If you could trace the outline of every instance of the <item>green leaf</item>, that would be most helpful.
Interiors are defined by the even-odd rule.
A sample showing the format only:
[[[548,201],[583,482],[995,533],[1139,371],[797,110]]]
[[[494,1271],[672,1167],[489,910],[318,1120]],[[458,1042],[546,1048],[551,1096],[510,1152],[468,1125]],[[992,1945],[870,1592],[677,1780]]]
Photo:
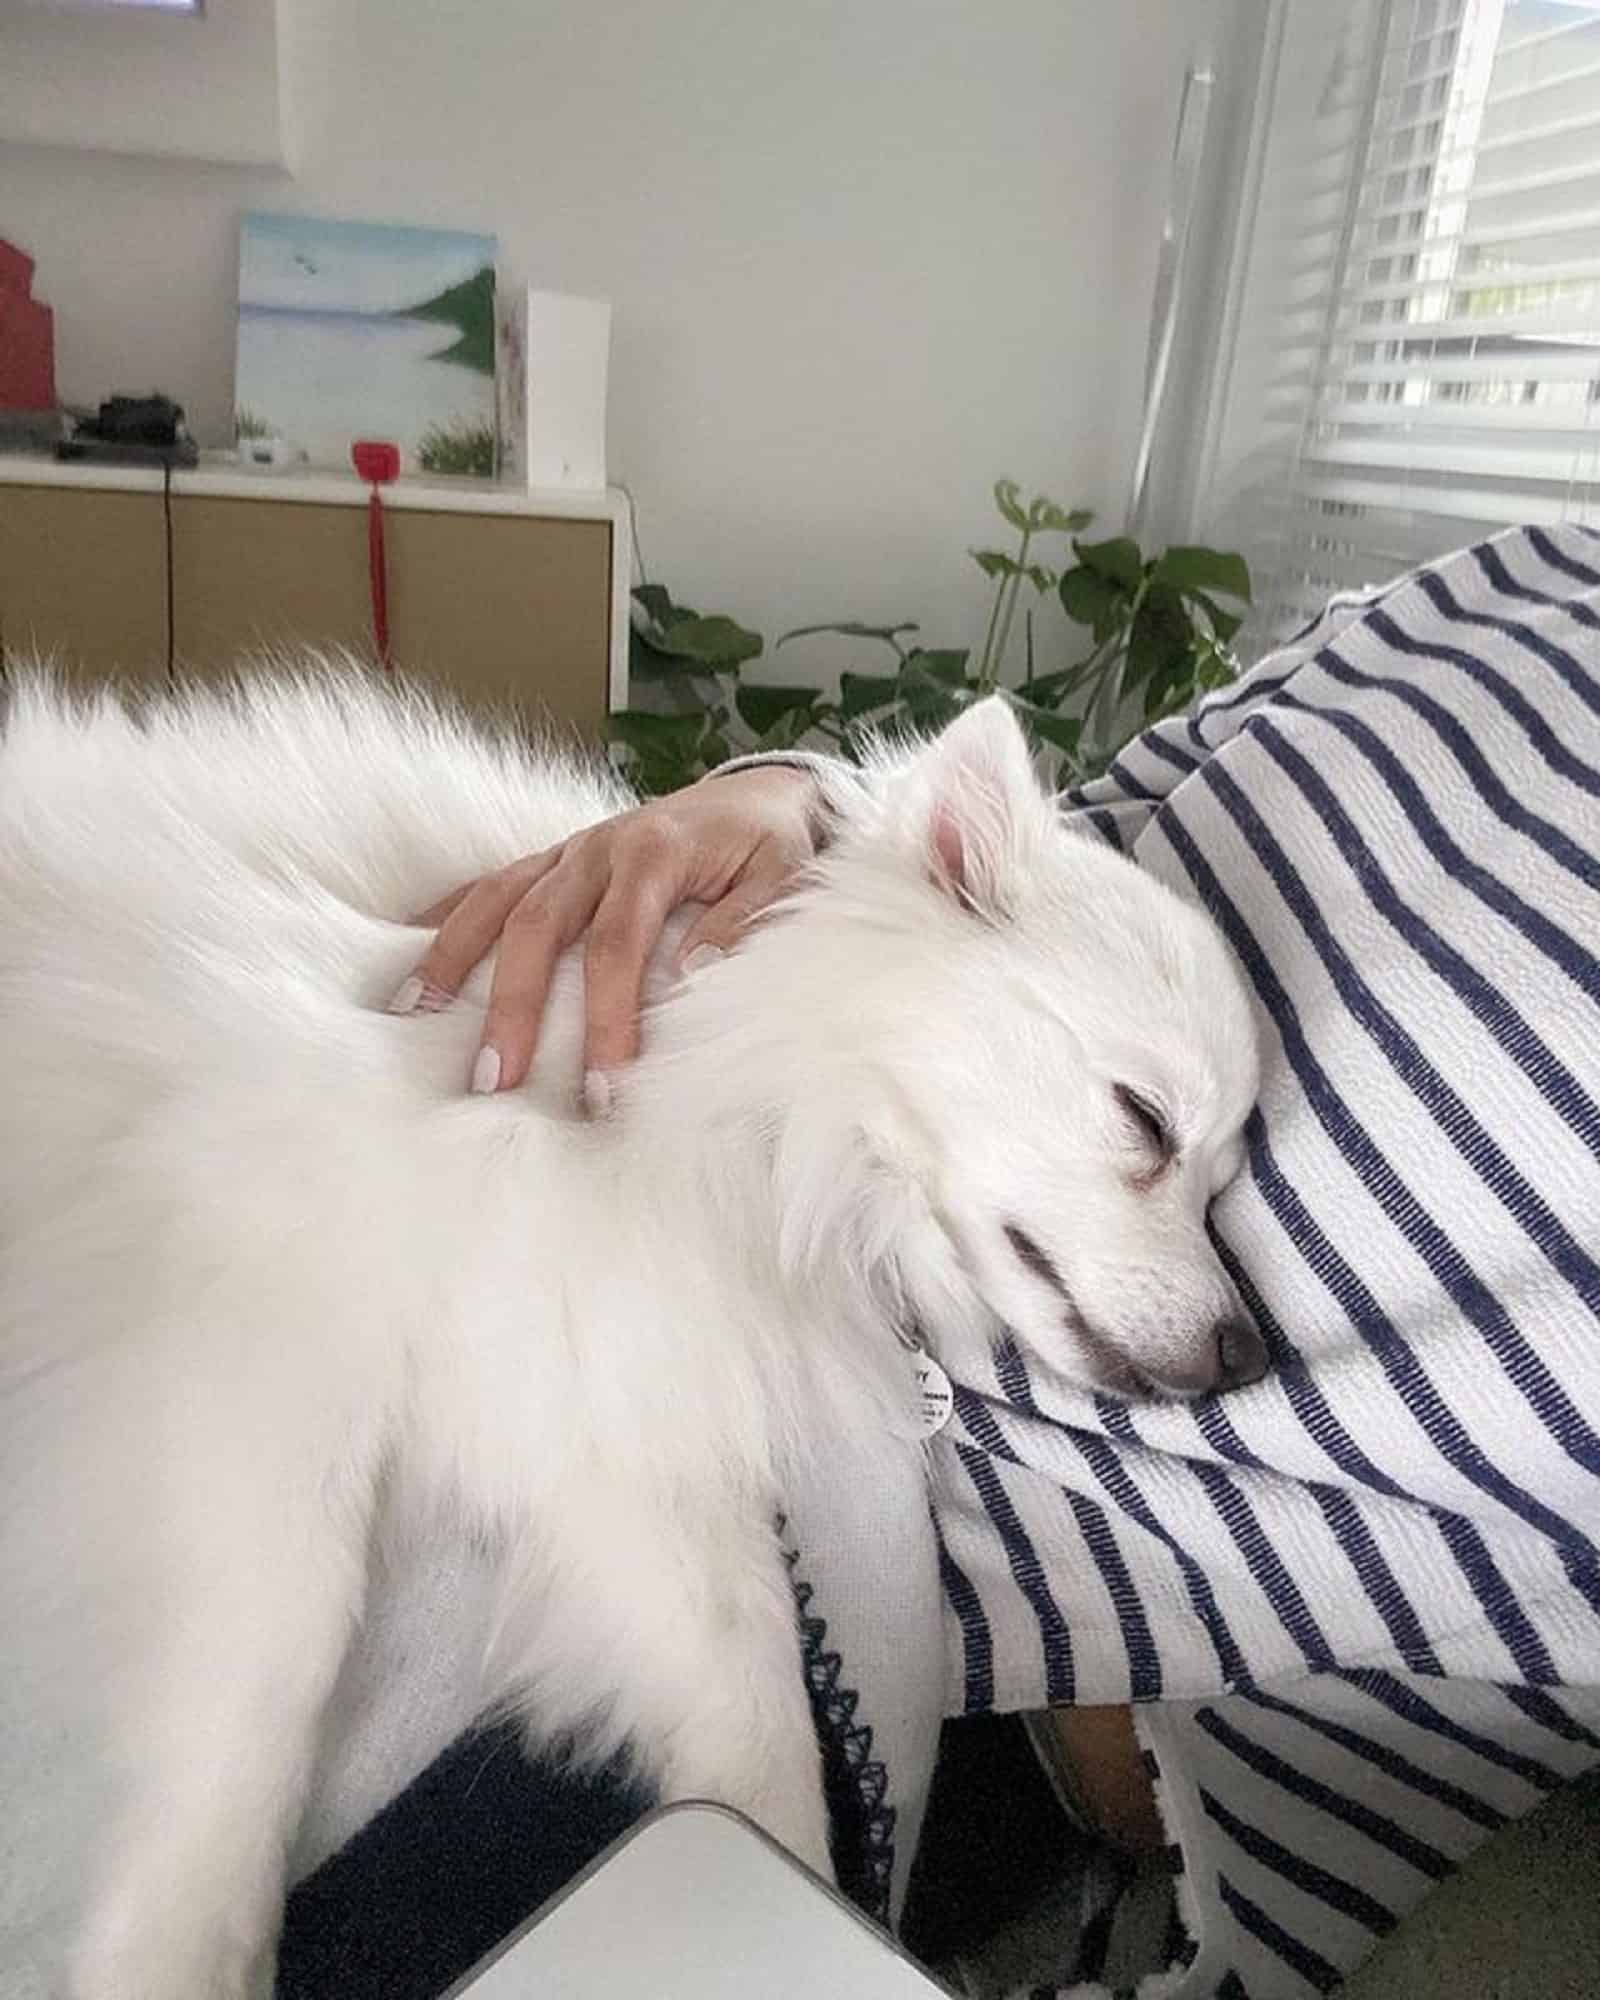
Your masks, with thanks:
[[[1057,503],[1042,495],[1034,500],[1028,512],[1028,525],[1034,532],[1055,532],[1076,534],[1093,522],[1093,511],[1088,509],[1063,510]]]
[[[1187,592],[1215,591],[1247,603],[1251,601],[1251,583],[1247,564],[1241,556],[1198,546],[1178,546],[1166,550],[1156,565],[1154,575],[1156,581]]]
[[[1025,726],[1038,743],[1046,744],[1071,754],[1076,754],[1083,727],[1082,718],[1068,717],[1013,696],[1012,706]]]
[[[803,739],[824,715],[835,712],[829,706],[823,705],[813,710],[794,709],[778,717],[770,727],[759,735],[755,747],[762,751],[787,750]]]
[[[667,715],[635,710],[617,712],[609,718],[609,735],[627,749],[629,779],[641,793],[654,796],[673,791],[696,779],[732,754],[731,747],[720,729],[728,714],[720,705],[706,713]]]
[[[1095,628],[1097,639],[1106,620],[1115,616],[1123,601],[1121,594],[1104,576],[1088,566],[1080,566],[1065,572],[1058,586],[1058,592],[1065,614],[1075,622]]]
[[[609,734],[641,757],[680,760],[688,759],[696,753],[703,737],[708,733],[708,718],[705,714],[663,715],[637,710],[621,710],[609,717]]]
[[[1228,685],[1238,677],[1238,664],[1232,657],[1219,649],[1211,652],[1201,663],[1197,676],[1197,685],[1200,691],[1209,692]]]
[[[1010,577],[1020,573],[1020,565],[1013,557],[1001,551],[989,550],[974,550],[970,552],[983,573],[990,577]]]
[[[889,626],[873,625],[851,621],[814,624],[788,631],[775,642],[774,651],[793,639],[817,635],[832,635],[879,640],[893,645],[901,634],[917,632],[920,628],[916,622],[905,622]]]
[[[666,587],[658,584],[646,583],[633,588],[632,597],[655,623],[662,626],[670,623],[674,614],[694,616],[684,608],[675,606]]]
[[[1016,481],[1009,479],[1000,479],[993,489],[995,502],[999,511],[1009,524],[1020,532],[1025,532],[1029,526],[1027,514],[1020,503],[1020,487]]]
[[[907,667],[915,667],[948,685],[958,686],[966,684],[969,649],[917,649],[909,656]]]
[[[679,791],[707,773],[698,757],[686,764],[662,763],[636,758],[629,761],[625,774],[633,788],[643,797],[661,797]]]
[[[1137,542],[1127,537],[1118,537],[1097,543],[1074,542],[1073,546],[1080,561],[1091,570],[1130,592],[1136,590],[1143,576],[1144,563],[1142,553]]]
[[[761,635],[748,630],[726,615],[716,614],[703,617],[688,613],[660,632],[639,635],[647,647],[673,658],[691,661],[713,668],[733,668],[743,661],[757,656],[764,650]]]
[[[898,699],[900,688],[899,676],[862,675],[846,672],[840,676],[841,699],[840,706],[841,719],[848,722],[871,711],[885,707]]]
[[[644,633],[634,627],[629,638],[630,677],[643,682],[676,682],[687,687],[692,676],[709,674],[717,671],[677,655],[664,652]]]
[[[1152,675],[1145,689],[1143,708],[1145,722],[1149,723],[1168,710],[1176,698],[1176,705],[1183,707],[1192,696],[1195,680],[1195,658],[1187,652],[1182,656],[1167,663]]]
[[[1108,662],[1103,658],[1092,656],[1072,667],[1054,672],[1025,683],[1021,691],[1025,697],[1037,705],[1059,708],[1062,702],[1106,668]]]
[[[745,683],[735,691],[733,698],[735,710],[747,726],[759,736],[763,736],[785,718],[798,713],[802,717],[801,734],[810,724],[821,692],[815,687],[751,684]]]
[[[1038,592],[1042,593],[1054,587],[1058,580],[1057,573],[1046,566],[1038,564],[1029,564],[1024,572]]]
[[[1190,618],[1176,589],[1151,585],[1130,626],[1125,687],[1130,693],[1152,677],[1173,674],[1189,654],[1195,637]]]
[[[941,727],[956,717],[970,702],[970,692],[963,679],[953,684],[940,674],[923,670],[916,655],[899,676],[899,692],[908,716],[919,726]]]
[[[1187,594],[1195,598],[1204,608],[1216,638],[1224,644],[1233,638],[1244,622],[1243,616],[1227,613],[1207,593],[1196,591]]]
[[[1195,649],[1193,679],[1196,692],[1207,692],[1230,683],[1238,676],[1239,668],[1237,660],[1225,644],[1203,638],[1198,641]]]
[[[962,713],[963,704],[950,690],[929,688],[921,690],[908,690],[904,702],[905,716],[909,723],[921,732],[932,733],[942,730]]]

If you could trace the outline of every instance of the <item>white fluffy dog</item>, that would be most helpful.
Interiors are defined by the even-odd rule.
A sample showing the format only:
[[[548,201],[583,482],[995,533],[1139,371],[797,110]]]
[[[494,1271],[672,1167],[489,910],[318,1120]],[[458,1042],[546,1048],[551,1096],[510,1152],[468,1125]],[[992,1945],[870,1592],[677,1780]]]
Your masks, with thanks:
[[[128,711],[110,696],[75,705],[41,679],[13,690],[0,744],[0,1621],[40,1704],[116,1784],[64,1983],[74,2000],[228,2000],[269,1990],[285,1863],[327,1699],[360,1612],[372,1538],[387,1522],[444,1510],[502,1558],[494,1679],[534,1735],[600,1754],[627,1743],[666,1796],[710,1796],[746,1810],[818,1870],[828,1863],[818,1764],[773,1518],[794,1453],[836,1424],[888,1425],[906,1385],[900,1333],[1006,1323],[1061,1368],[1123,1395],[1194,1393],[1259,1374],[1262,1358],[1204,1233],[1206,1203],[1234,1170],[1257,1076],[1252,1020],[1233,966],[1205,917],[1111,853],[1062,829],[1003,702],[982,703],[930,745],[886,758],[802,891],[722,964],[669,984],[611,1119],[577,1117],[579,974],[563,971],[532,1085],[496,1098],[465,1095],[486,976],[447,1014],[400,1020],[383,1006],[425,944],[405,917],[464,878],[558,839],[627,803],[606,777],[486,736],[416,697],[345,674],[314,672]]]

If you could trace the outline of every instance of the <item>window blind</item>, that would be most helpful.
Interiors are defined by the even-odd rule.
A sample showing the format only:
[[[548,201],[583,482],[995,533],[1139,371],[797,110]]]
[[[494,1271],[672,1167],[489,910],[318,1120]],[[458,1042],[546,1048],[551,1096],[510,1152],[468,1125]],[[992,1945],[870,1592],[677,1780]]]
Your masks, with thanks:
[[[1600,0],[1280,0],[1263,80],[1203,508],[1207,539],[1241,547],[1258,577],[1253,643],[1264,645],[1313,614],[1333,590],[1373,582],[1503,524],[1600,519]]]

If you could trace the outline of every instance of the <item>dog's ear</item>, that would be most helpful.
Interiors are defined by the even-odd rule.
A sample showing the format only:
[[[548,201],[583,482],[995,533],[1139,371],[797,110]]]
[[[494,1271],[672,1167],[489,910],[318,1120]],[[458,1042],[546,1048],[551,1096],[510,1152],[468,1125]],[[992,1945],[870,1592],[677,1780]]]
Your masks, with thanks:
[[[1009,915],[1012,888],[1024,850],[1050,820],[1053,809],[1037,782],[1023,731],[1005,698],[996,695],[969,708],[920,754],[916,764],[924,802],[919,831],[925,867],[935,884],[972,912],[995,920]]]

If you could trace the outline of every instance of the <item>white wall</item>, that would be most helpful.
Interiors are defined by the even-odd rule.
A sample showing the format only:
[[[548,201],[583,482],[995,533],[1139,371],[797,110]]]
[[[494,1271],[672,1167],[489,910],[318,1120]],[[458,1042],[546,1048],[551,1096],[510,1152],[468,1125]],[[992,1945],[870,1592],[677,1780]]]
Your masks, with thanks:
[[[588,0],[284,0],[287,96],[299,146],[296,175],[0,147],[0,229],[38,257],[37,291],[57,309],[59,382],[68,400],[160,384],[185,402],[203,442],[222,442],[230,422],[237,216],[253,206],[495,229],[505,264],[545,286],[614,300],[610,467],[638,496],[642,544],[653,573],[688,600],[733,611],[769,634],[822,617],[920,617],[935,640],[960,643],[979,625],[984,586],[963,551],[990,534],[988,486],[1001,473],[1120,515],[1136,428],[1154,261],[1182,68],[1213,27],[1212,0]],[[796,668],[840,658],[793,649]]]

